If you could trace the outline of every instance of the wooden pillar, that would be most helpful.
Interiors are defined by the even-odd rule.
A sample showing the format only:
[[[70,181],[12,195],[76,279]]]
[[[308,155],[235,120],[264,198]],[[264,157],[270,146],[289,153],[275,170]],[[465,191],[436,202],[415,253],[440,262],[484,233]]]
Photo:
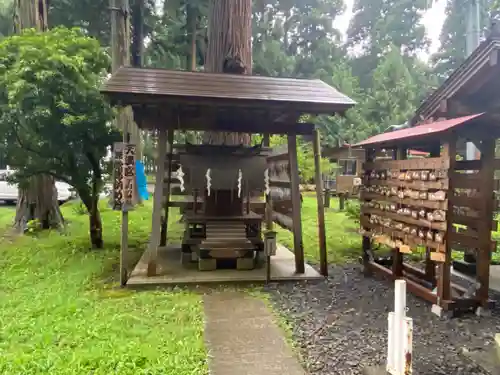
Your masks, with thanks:
[[[120,249],[120,284],[122,287],[125,286],[128,280],[127,260],[128,250],[128,212],[126,208],[122,207],[121,224]]]
[[[437,286],[438,305],[444,307],[443,301],[447,301],[451,300],[451,255],[452,249],[450,237],[452,235],[454,227],[453,226],[452,220],[447,220],[447,229],[445,239],[445,261],[439,264],[439,272]],[[450,176],[455,169],[456,159],[456,145],[457,141],[454,136],[451,136],[443,145],[443,150],[442,157],[448,159]],[[453,204],[451,203],[453,199],[453,178],[449,178],[448,195],[448,214],[453,212]]]
[[[266,195],[265,217],[266,223],[266,229],[269,230],[273,230],[273,219],[272,200],[270,194]],[[263,146],[266,147],[270,147],[270,136],[268,133],[264,133],[266,134],[263,134]]]
[[[426,247],[425,260],[425,279],[431,283],[432,287],[436,287],[436,271],[435,262],[431,260],[430,256],[433,248]],[[441,147],[440,143],[438,143],[434,146],[433,146],[430,152],[430,158],[440,157]]]
[[[365,275],[369,275],[371,273],[370,270],[369,263],[372,259],[371,258],[371,250],[372,242],[370,237],[363,235],[362,238],[362,259],[364,270]],[[375,158],[375,150],[371,149],[366,149],[366,162],[373,162]],[[361,175],[362,177],[363,184],[366,186],[368,178],[367,174],[372,171],[368,170],[364,170]],[[370,228],[364,227],[363,230],[366,230]],[[363,215],[363,212],[360,213]]]
[[[392,276],[395,279],[403,277],[403,255],[398,248],[394,248],[393,251]],[[407,157],[407,148],[398,148],[393,151],[393,160],[405,160]]]
[[[167,149],[166,160],[164,159],[167,163],[166,173],[164,177],[166,180],[165,192],[161,192],[164,194],[164,211],[162,223],[161,233],[160,246],[167,246],[167,238],[169,210],[170,201],[171,185],[172,163],[173,152],[173,148],[174,130],[168,130],[167,135]]]
[[[491,236],[493,215],[494,185],[494,180],[495,138],[483,140],[481,147],[481,152],[480,156],[481,164],[480,176],[481,182],[479,189],[482,199],[481,209],[479,213],[482,222],[479,222],[478,235],[480,243],[478,250],[476,267],[477,273],[477,278],[480,284],[479,289],[477,293],[477,297],[483,307],[487,307],[489,286],[489,277],[491,258]]]
[[[162,202],[165,173],[165,159],[167,144],[167,129],[160,129],[159,133],[158,150],[157,162],[156,179],[154,193],[151,236],[148,248],[148,263],[147,276],[155,276],[157,271],[157,264],[156,264],[158,252],[158,248],[160,244],[161,224]]]
[[[297,142],[296,135],[288,135],[288,149],[290,170],[291,188],[291,193],[293,217],[293,226],[294,248],[296,273],[305,273],[304,254],[302,235],[301,214],[301,204],[299,184],[299,175],[297,155]]]
[[[326,208],[330,208],[330,201],[331,193],[329,188],[326,188],[324,192],[324,207]]]
[[[339,194],[338,192],[339,202],[339,210],[342,211],[345,209],[345,202],[346,194],[344,192],[340,192]]]
[[[314,129],[313,145],[315,168],[315,179],[317,203],[318,227],[318,231],[320,263],[320,272],[324,277],[328,276],[327,250],[325,226],[325,217],[323,201],[323,182],[321,168],[321,157],[320,136],[319,131]]]

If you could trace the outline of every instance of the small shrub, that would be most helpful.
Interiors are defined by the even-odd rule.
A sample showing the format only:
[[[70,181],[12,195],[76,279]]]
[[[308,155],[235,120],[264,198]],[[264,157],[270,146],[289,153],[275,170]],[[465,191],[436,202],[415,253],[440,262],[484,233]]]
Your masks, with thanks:
[[[35,235],[42,230],[42,226],[39,220],[38,219],[34,219],[27,222],[26,229],[26,233],[30,235]]]
[[[87,213],[89,212],[81,200],[78,204],[73,207],[73,211],[76,215],[80,216],[85,215],[89,214]]]
[[[360,213],[360,206],[359,202],[354,200],[346,201],[345,212],[347,216],[347,217],[357,223],[359,223]]]

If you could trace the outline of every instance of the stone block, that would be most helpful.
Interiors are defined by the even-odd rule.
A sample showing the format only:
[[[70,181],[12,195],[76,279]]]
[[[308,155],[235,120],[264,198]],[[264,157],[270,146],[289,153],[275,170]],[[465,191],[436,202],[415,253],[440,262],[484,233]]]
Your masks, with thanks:
[[[364,367],[363,370],[363,375],[388,375],[390,374],[386,371],[385,366],[372,366],[368,367]]]
[[[236,262],[237,262],[236,266],[237,270],[251,270],[255,268],[255,262],[254,258],[238,258]]]
[[[199,271],[211,271],[216,270],[217,266],[217,262],[216,259],[210,258],[206,259],[200,258],[198,260],[198,267]]]

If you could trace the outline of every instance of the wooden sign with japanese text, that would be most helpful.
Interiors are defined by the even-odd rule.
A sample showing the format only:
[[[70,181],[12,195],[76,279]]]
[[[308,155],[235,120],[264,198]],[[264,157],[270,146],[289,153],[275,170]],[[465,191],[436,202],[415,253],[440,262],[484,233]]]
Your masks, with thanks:
[[[123,148],[124,144],[121,142],[116,142],[113,146],[113,181],[112,200],[111,204],[113,210],[121,210],[123,201]]]
[[[132,144],[124,144],[122,156],[123,158],[122,166],[123,192],[122,199],[123,209],[129,209],[133,207],[135,198],[135,158],[136,146]]]

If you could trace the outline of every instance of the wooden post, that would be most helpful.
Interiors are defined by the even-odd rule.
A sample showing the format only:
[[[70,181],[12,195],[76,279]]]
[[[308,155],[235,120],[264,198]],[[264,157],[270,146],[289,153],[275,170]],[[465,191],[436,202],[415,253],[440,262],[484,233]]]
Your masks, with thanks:
[[[434,261],[432,261],[430,257],[432,249],[427,246],[425,256],[425,279],[432,284],[434,288],[436,285],[436,269]],[[434,146],[433,146],[430,152],[430,157],[440,157],[441,150],[440,143],[438,143]]]
[[[293,219],[292,225],[293,225],[294,248],[296,273],[305,273],[304,254],[302,236],[301,213],[301,202],[299,186],[299,175],[297,155],[297,144],[296,135],[288,135],[288,148],[291,184],[291,192]]]
[[[320,263],[320,274],[326,277],[328,276],[327,249],[325,227],[325,216],[323,202],[323,182],[321,170],[321,158],[320,135],[318,130],[314,130],[313,145],[315,168],[315,176],[317,204],[318,226],[318,231]]]
[[[344,192],[340,192],[338,193],[339,201],[339,210],[342,211],[345,209],[345,194]]]
[[[392,275],[394,279],[402,278],[403,274],[403,255],[398,248],[393,249],[393,254]],[[407,157],[407,148],[398,148],[393,151],[393,160],[405,160]]]
[[[325,189],[324,198],[324,207],[326,208],[330,208],[330,201],[331,193],[329,188],[327,188]]]
[[[173,148],[174,130],[168,130],[167,135],[167,169],[166,167],[167,172],[163,179],[167,179],[165,192],[161,192],[164,194],[164,213],[163,217],[161,233],[160,246],[167,246],[168,219],[169,213],[171,186],[172,162],[173,152]]]
[[[120,251],[120,284],[122,287],[125,286],[128,280],[127,260],[128,250],[128,212],[122,210],[121,223]]]
[[[148,263],[147,276],[155,276],[157,271],[157,264],[156,264],[158,252],[158,248],[160,243],[161,225],[162,202],[165,172],[165,157],[167,145],[167,129],[160,129],[159,133],[158,150],[157,163],[156,180],[155,184],[153,205],[152,222],[152,228],[149,246],[148,249]]]
[[[454,230],[452,220],[447,220],[447,230],[445,238],[445,261],[439,264],[439,273],[437,285],[437,295],[438,299],[437,303],[440,307],[444,307],[443,302],[451,300],[451,255],[452,249],[450,237]],[[449,159],[449,171],[453,172],[455,170],[456,160],[456,138],[452,135],[443,145],[443,150],[442,157]],[[449,178],[448,195],[448,213],[453,212],[453,206],[452,202],[453,198],[453,178]]]
[[[491,258],[491,236],[493,215],[494,183],[495,138],[483,140],[481,147],[481,154],[480,158],[482,167],[479,173],[481,181],[479,191],[482,197],[482,206],[480,212],[480,216],[482,220],[479,224],[479,236],[480,245],[478,249],[476,266],[477,272],[477,278],[480,284],[477,295],[482,307],[486,308],[488,303],[489,277]]]
[[[127,260],[128,250],[128,211],[124,204],[122,205],[121,218],[121,226],[120,249],[120,284],[122,287],[125,286],[128,280]],[[126,123],[121,125],[124,127],[123,136],[123,147],[125,147],[125,144],[130,141],[127,124]],[[125,152],[125,150],[122,151]]]
[[[266,223],[266,229],[269,230],[273,230],[273,219],[272,200],[270,194],[267,194],[266,197],[265,215]],[[266,134],[263,134],[263,146],[266,147],[270,147],[270,136],[268,133],[264,133]]]
[[[370,274],[369,262],[373,259],[371,259],[371,249],[372,243],[370,237],[363,235],[362,238],[362,255],[363,269],[365,276]],[[372,149],[366,149],[366,162],[372,162],[375,158],[375,151]],[[366,174],[371,171],[363,170],[362,175],[363,184],[366,184],[367,180],[367,176]],[[362,230],[368,230],[365,226]],[[361,217],[363,214],[361,211]]]

